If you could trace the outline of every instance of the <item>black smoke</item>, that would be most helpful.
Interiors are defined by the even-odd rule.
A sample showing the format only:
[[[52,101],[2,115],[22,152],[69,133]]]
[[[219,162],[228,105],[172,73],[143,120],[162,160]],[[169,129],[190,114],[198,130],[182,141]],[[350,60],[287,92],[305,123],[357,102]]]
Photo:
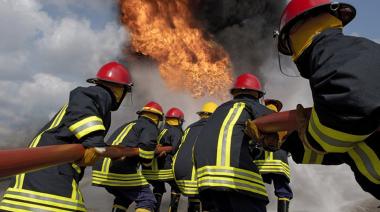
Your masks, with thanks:
[[[286,4],[286,0],[200,0],[198,7],[194,9],[195,16],[200,20],[204,28],[214,36],[216,41],[220,43],[230,55],[232,62],[235,75],[245,72],[251,72],[256,74],[265,79],[266,78],[263,74],[262,66],[269,61],[272,62],[277,55],[275,41],[273,38],[273,31],[277,29],[282,11]]]

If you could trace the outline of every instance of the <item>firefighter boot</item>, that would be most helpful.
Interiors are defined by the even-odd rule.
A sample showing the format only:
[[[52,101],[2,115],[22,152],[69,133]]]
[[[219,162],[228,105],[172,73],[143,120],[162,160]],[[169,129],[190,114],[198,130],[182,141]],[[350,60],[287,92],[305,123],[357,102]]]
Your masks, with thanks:
[[[171,200],[169,210],[169,212],[177,212],[179,202],[180,198],[180,194],[176,193],[171,193]]]
[[[154,193],[155,199],[156,199],[156,203],[154,212],[160,212],[160,207],[162,198],[162,194],[160,193]]]
[[[189,198],[188,201],[188,212],[200,212],[201,210],[200,204],[200,200],[198,199]]]
[[[289,210],[289,202],[290,204],[289,200],[281,199],[279,199],[278,202],[278,212],[288,212]]]

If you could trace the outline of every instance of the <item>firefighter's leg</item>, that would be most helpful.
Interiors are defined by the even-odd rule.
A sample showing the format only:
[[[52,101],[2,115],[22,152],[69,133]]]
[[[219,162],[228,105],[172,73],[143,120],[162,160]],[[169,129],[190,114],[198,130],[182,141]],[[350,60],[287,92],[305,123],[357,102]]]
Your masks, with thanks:
[[[189,197],[188,200],[188,212],[200,212],[201,210],[201,206],[199,198],[195,197]]]
[[[180,191],[178,187],[175,182],[176,181],[170,181],[169,183],[171,187],[171,200],[169,210],[169,212],[177,212],[178,207],[181,195]]]
[[[263,200],[259,200],[251,197],[247,195],[236,192],[227,192],[207,190],[205,191],[201,191],[200,195],[202,203],[202,205],[205,200],[205,203],[211,202],[211,203],[214,208],[210,211],[225,212],[223,211],[236,212],[244,211],[257,212],[266,212],[266,206],[267,202]]]
[[[163,194],[166,192],[165,185],[165,183],[161,181],[150,181],[150,182],[153,187],[153,193],[156,200],[155,211],[155,212],[159,212],[160,211],[160,207]]]
[[[125,195],[125,193],[122,189],[111,187],[106,187],[106,189],[107,191],[115,196],[114,203],[112,208],[112,212],[126,212],[129,206],[133,201],[130,197]]]
[[[275,191],[275,194],[278,198],[278,208],[277,206],[278,212],[288,212],[289,210],[289,205],[290,201],[293,197],[293,193],[289,185],[289,181],[288,178],[282,175],[272,175],[273,182]]]
[[[148,185],[144,186],[142,186],[137,190],[137,194],[135,200],[134,200],[136,204],[136,212],[141,212],[154,211],[156,206],[156,201],[155,197],[152,192]]]

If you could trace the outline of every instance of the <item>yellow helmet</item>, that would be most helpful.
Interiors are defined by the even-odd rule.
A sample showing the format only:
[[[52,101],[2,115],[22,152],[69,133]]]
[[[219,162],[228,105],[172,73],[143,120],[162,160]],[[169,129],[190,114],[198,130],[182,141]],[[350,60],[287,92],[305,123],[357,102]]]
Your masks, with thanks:
[[[206,103],[202,106],[202,110],[196,113],[199,115],[202,114],[211,114],[217,109],[218,105],[214,102],[208,102]]]
[[[277,112],[281,111],[281,110],[283,106],[282,102],[278,100],[274,99],[264,99],[264,102],[265,106],[273,111]]]

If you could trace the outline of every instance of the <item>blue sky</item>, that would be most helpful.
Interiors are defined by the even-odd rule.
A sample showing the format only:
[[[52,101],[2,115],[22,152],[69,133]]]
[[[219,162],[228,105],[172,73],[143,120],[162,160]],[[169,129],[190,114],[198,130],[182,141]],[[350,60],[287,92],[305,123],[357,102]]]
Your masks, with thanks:
[[[380,14],[379,10],[380,6],[380,1],[376,0],[348,0],[345,2],[353,4],[357,10],[357,17],[345,29],[347,33],[357,33],[365,37],[372,39],[376,39],[380,41]]]

